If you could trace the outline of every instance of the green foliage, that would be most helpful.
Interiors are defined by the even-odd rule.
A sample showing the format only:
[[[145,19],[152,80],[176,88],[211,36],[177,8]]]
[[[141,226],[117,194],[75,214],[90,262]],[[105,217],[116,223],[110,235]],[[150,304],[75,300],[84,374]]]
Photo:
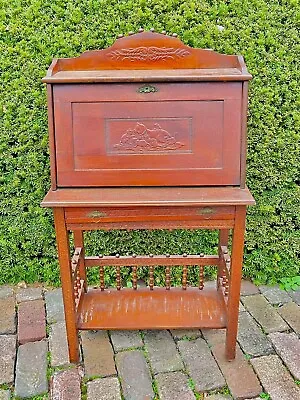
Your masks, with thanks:
[[[297,277],[286,278],[282,278],[280,281],[280,288],[287,291],[292,290],[297,290],[300,286],[300,276],[295,276]]]
[[[262,392],[264,393],[261,393],[259,397],[266,400],[270,400],[270,395],[266,393]]]
[[[253,77],[249,93],[248,185],[256,198],[257,206],[249,208],[245,255],[245,275],[260,283],[274,283],[285,277],[296,277],[299,273],[300,260],[299,253],[300,244],[299,135],[299,34],[298,25],[300,9],[298,0],[234,0],[230,1],[212,0],[65,0],[0,0],[0,61],[1,69],[0,92],[0,205],[0,252],[1,266],[0,283],[23,280],[27,282],[40,281],[55,284],[59,283],[54,232],[51,211],[39,208],[40,202],[50,186],[46,96],[44,86],[41,81],[53,57],[73,57],[88,49],[103,48],[112,44],[118,34],[144,27],[178,33],[183,42],[194,47],[211,48],[227,54],[242,54]],[[141,253],[195,251],[215,250],[216,238],[215,233],[156,232],[122,232],[90,234],[87,241],[90,253],[98,251],[107,254],[130,252]],[[158,271],[156,277],[158,284],[162,276]]]

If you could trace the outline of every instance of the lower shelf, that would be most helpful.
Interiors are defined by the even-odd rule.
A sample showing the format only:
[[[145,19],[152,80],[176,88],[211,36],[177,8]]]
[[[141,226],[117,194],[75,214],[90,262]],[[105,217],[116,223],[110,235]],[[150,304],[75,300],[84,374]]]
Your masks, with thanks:
[[[87,329],[108,329],[112,330],[117,329],[165,329],[188,328],[222,328],[226,327],[226,308],[222,294],[214,289],[206,288],[202,290],[195,288],[189,288],[186,290],[179,288],[171,288],[169,291],[164,288],[155,288],[151,292],[149,288],[145,288],[134,290],[125,288],[119,291],[114,289],[101,291],[100,289],[93,289],[84,294],[78,310],[77,328],[82,330]]]

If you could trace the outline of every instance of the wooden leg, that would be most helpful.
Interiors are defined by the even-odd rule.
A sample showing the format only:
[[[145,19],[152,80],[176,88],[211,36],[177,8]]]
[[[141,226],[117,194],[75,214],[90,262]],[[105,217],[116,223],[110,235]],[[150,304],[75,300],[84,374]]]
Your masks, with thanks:
[[[79,270],[80,278],[84,280],[84,284],[83,287],[85,292],[87,292],[87,287],[86,268],[84,258],[85,257],[84,246],[84,242],[83,231],[81,230],[74,230],[74,243],[75,247],[81,247],[81,257]]]
[[[76,315],[74,297],[72,278],[69,242],[68,232],[66,228],[64,216],[64,208],[53,208],[56,233],[56,237],[58,250],[58,254],[60,269],[63,296],[65,315],[67,335],[69,350],[69,354],[70,362],[79,363],[79,345],[78,334],[76,324]]]
[[[219,249],[220,247],[221,246],[227,246],[228,248],[229,231],[229,229],[220,229],[219,234]]]
[[[239,308],[240,292],[242,273],[243,250],[244,246],[245,219],[246,217],[246,206],[237,206],[232,242],[231,268],[230,271],[230,281],[228,303],[227,302],[228,309],[226,337],[226,357],[229,361],[235,359],[236,349],[236,343],[238,323]]]
[[[222,255],[221,246],[225,246],[228,247],[229,233],[230,232],[229,229],[220,229],[219,232],[219,240],[218,247],[219,259],[221,259]],[[223,269],[221,265],[218,266],[217,283],[217,289],[219,289],[220,281],[221,276],[222,278],[222,269]]]

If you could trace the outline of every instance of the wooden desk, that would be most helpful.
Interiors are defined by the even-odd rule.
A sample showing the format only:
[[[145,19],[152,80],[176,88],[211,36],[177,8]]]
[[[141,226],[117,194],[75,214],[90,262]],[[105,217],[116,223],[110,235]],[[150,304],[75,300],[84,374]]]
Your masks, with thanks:
[[[48,86],[52,187],[41,206],[53,208],[68,336],[70,360],[77,363],[79,354],[78,329],[128,329],[227,328],[226,355],[229,360],[234,359],[236,340],[245,226],[246,206],[255,202],[245,184],[247,82],[251,77],[248,73],[241,57],[221,55],[209,50],[192,49],[184,45],[176,38],[150,32],[143,32],[120,39],[109,49],[85,53],[78,58],[55,60],[44,79]],[[84,231],[122,229],[215,229],[219,230],[219,255],[190,254],[144,255],[98,255],[86,258],[84,248]],[[99,289],[87,290],[86,267],[99,266]],[[206,288],[204,280],[204,266],[217,266],[216,289]],[[104,266],[113,266],[116,270],[116,288],[105,288]],[[140,266],[149,266],[148,288],[137,288],[137,271]],[[154,266],[165,266],[165,288],[154,287]],[[132,289],[122,288],[120,269],[122,265],[131,269]],[[171,267],[182,265],[182,287],[172,287]],[[198,286],[194,287],[188,285],[189,266],[199,266]],[[69,231],[74,231],[75,250],[71,256]],[[231,257],[228,248],[228,237],[232,230]]]

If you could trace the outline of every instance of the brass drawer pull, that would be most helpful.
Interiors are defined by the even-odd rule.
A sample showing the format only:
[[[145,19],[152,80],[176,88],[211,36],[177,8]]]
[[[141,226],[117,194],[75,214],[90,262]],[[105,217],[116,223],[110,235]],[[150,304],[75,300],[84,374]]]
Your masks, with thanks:
[[[158,92],[158,90],[155,86],[149,85],[145,85],[141,87],[136,91],[139,93],[151,93]]]
[[[87,217],[90,218],[105,217],[106,215],[106,213],[99,211],[94,211],[87,213]]]

